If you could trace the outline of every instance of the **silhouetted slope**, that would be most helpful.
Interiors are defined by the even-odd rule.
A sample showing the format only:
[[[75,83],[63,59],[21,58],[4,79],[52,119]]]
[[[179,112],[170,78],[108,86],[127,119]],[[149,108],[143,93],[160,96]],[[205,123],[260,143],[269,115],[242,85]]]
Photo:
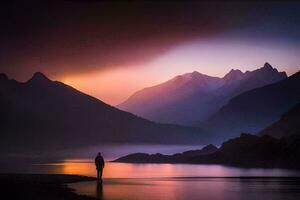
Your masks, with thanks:
[[[276,122],[259,132],[259,135],[269,135],[278,138],[284,137],[288,137],[292,135],[300,135],[300,104],[298,104],[282,116],[279,121]]]
[[[270,84],[286,78],[285,72],[279,72],[269,64],[267,62],[262,68],[252,71],[248,71],[244,73],[239,70],[232,70],[222,78],[208,76],[197,72],[188,73],[174,78],[166,82],[137,92],[124,102],[118,106],[119,108],[133,113],[148,119],[159,122],[164,122],[189,125],[196,125],[196,122],[200,122],[207,119],[220,108],[227,103],[229,99],[248,90]]]
[[[300,162],[298,158],[300,151],[300,139],[299,135],[295,136],[291,136],[286,138],[281,139],[277,139],[267,135],[262,136],[258,136],[247,134],[242,134],[240,137],[230,140],[224,143],[220,149],[217,156],[216,156],[220,163],[248,167],[272,167],[291,168],[295,168],[300,169]]]
[[[168,156],[160,154],[151,154],[153,155],[139,153],[126,156],[120,158],[114,161],[117,162],[140,163],[183,163],[206,164],[220,164],[237,166],[241,167],[284,168],[293,168],[300,169],[300,162],[298,158],[300,151],[300,135],[290,137],[282,139],[277,139],[270,136],[258,136],[247,134],[241,134],[241,136],[224,142],[220,148],[210,153],[204,154],[193,155],[175,154],[171,156]]]
[[[279,159],[281,159],[281,154],[282,148],[286,145],[285,141],[276,139],[269,136],[258,137],[258,136],[247,134],[241,134],[241,136],[237,138],[231,139],[223,143],[220,150],[216,156],[219,163],[234,165],[244,166],[261,167],[269,167],[276,166]]]
[[[9,80],[4,74],[0,75],[0,107],[1,113],[0,117],[1,147],[2,153],[21,151],[47,151],[51,149],[56,149],[76,147],[102,143],[194,143],[201,142],[200,130],[172,125],[157,124],[143,119],[126,112],[121,111],[97,99],[80,92],[73,88],[57,81],[51,81],[41,73],[35,73],[33,77],[25,83],[21,83],[14,80]]]
[[[224,106],[207,121],[204,127],[211,132],[211,134],[213,141],[223,141],[226,139],[238,136],[242,132],[249,132],[256,133],[279,119],[282,114],[300,102],[300,71],[286,79],[273,84],[251,90],[240,95],[230,100],[229,103]]]
[[[171,155],[164,155],[159,153],[155,154],[137,153],[131,154],[117,159],[113,162],[120,162],[141,163],[183,163],[190,162],[190,159],[193,159],[194,157],[212,154],[216,152],[218,148],[211,144],[206,146],[200,150],[193,150],[175,154]]]

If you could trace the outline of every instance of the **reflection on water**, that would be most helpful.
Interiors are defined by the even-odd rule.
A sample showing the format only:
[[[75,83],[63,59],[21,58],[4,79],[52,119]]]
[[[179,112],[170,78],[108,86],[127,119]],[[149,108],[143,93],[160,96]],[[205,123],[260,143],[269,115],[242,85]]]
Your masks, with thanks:
[[[216,165],[200,165],[178,164],[136,164],[114,163],[106,163],[104,170],[104,177],[103,182],[84,182],[69,184],[69,187],[73,188],[80,194],[91,196],[106,200],[145,200],[162,200],[166,199],[175,200],[244,200],[270,199],[275,200],[285,199],[295,200],[300,198],[300,178],[291,178],[294,177],[300,177],[299,171],[276,169],[246,169]],[[74,174],[92,176],[96,176],[96,169],[93,161],[89,160],[65,160],[64,162],[41,165],[37,165],[32,169],[31,173],[49,173]],[[292,177],[290,178],[278,178],[280,177]]]
[[[114,163],[106,163],[104,170],[104,178],[103,182],[84,182],[69,184],[69,187],[73,188],[77,193],[94,197],[105,200],[145,200],[163,200],[167,199],[174,200],[239,200],[268,199],[276,200],[283,199],[300,199],[300,179],[293,178],[285,179],[275,177],[295,177],[300,175],[297,171],[278,169],[246,169],[222,166],[220,165],[198,165],[176,164],[136,164]],[[75,174],[95,176],[96,172],[93,161],[83,160],[66,160],[61,163],[56,163],[40,166],[54,173]],[[254,177],[272,177],[274,178],[256,178]],[[251,178],[238,178],[240,177],[253,177]]]
[[[103,195],[103,185],[102,181],[97,180],[95,186],[96,184],[96,190],[95,188],[96,193],[95,197],[97,197],[99,199],[103,199],[104,198]]]
[[[77,193],[94,197],[105,200],[115,200],[119,199],[134,200],[162,200],[166,199],[175,200],[245,200],[270,199],[275,200],[285,199],[295,200],[300,198],[300,183],[299,179],[289,179],[271,178],[272,179],[257,178],[247,179],[243,178],[151,178],[147,179],[104,179],[103,184],[98,184],[95,182],[85,182],[69,184],[69,187],[75,189]]]
[[[113,163],[107,162],[104,169],[103,178],[142,178],[165,177],[230,177],[253,176],[271,176],[273,177],[300,176],[300,172],[291,170],[277,169],[247,169],[223,166],[221,165],[202,165],[180,164],[140,164],[118,163]],[[41,171],[45,173],[74,174],[89,176],[96,176],[96,171],[95,166],[93,161],[83,160],[65,160],[64,162],[58,163],[54,163],[43,165],[39,165],[35,166],[34,173],[40,173]]]

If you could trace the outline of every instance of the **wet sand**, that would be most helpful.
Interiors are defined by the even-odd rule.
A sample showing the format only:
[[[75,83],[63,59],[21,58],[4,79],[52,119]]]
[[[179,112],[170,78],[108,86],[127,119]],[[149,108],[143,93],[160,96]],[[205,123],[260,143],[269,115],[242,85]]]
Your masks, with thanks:
[[[84,181],[90,181],[95,180],[95,178],[82,176],[72,175],[65,175],[31,174],[0,174],[0,189],[1,197],[6,199],[39,200],[70,200],[68,199],[77,200],[94,200],[95,198],[90,197],[83,195],[74,194],[74,190],[67,187],[67,184],[79,182]]]

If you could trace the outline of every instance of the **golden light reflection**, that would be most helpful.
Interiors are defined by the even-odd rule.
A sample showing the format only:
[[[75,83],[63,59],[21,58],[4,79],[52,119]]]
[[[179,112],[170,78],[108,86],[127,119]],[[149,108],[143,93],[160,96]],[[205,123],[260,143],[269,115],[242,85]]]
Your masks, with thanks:
[[[103,178],[144,178],[167,177],[177,177],[206,176],[229,176],[232,172],[231,168],[225,168],[221,166],[211,166],[208,168],[204,165],[199,166],[191,165],[184,165],[162,164],[138,164],[122,163],[118,163],[106,162],[103,174]],[[52,166],[56,169],[55,173],[68,174],[73,174],[89,176],[96,177],[96,170],[94,162],[91,160],[69,159],[59,163],[46,164]]]
[[[203,41],[193,41],[179,46],[165,53],[146,63],[127,66],[111,66],[105,70],[93,71],[88,71],[82,74],[73,74],[67,73],[55,78],[99,99],[112,105],[116,105],[124,101],[135,92],[144,88],[156,85],[166,81],[178,75],[190,72],[195,71],[212,76],[222,77],[232,69],[239,69],[244,72],[248,70],[251,71],[263,66],[264,62],[269,62],[280,71],[285,71],[290,75],[298,71],[298,56],[293,48],[279,44],[267,43],[263,46],[259,46],[255,45],[251,42],[242,42],[238,40],[222,40],[216,38],[211,40]]]
[[[154,167],[158,164],[145,164],[147,165],[142,164],[138,165],[122,163],[114,163],[106,162],[103,174],[103,178],[148,178],[165,176],[166,177],[176,174],[176,169],[175,172],[171,164],[160,165],[160,168]],[[57,167],[57,173],[68,174],[78,174],[87,176],[91,176],[96,177],[96,170],[95,166],[93,162],[86,162],[78,160],[66,160],[61,163],[55,163],[49,164]]]
[[[116,179],[104,180],[103,184],[100,185],[95,182],[81,182],[68,185],[77,191],[78,194],[97,197],[101,196],[104,199],[112,199],[116,200],[119,199],[136,200],[153,199],[157,200],[172,199],[176,200],[189,199],[201,200],[212,199],[229,199],[240,199],[240,194],[236,192],[241,190],[241,185],[239,181],[232,181],[220,178],[216,179],[197,179],[179,178],[175,179],[169,178],[159,178],[155,179]]]
[[[174,177],[219,177],[262,176],[274,176],[275,173],[278,176],[283,176],[298,175],[298,173],[294,174],[287,170],[281,170],[253,169],[246,169],[222,166],[223,165],[213,165],[171,164],[140,164],[120,163],[106,162],[103,174],[103,178],[151,178]],[[90,176],[96,177],[96,170],[95,165],[93,160],[84,160],[79,159],[75,160],[66,160],[60,163],[56,163],[44,164],[43,167],[48,173],[71,174]]]

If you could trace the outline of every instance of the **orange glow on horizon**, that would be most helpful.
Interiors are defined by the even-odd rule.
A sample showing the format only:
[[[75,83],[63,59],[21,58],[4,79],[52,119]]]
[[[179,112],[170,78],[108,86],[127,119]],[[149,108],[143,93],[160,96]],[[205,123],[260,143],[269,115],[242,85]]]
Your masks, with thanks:
[[[148,70],[142,67],[138,68],[129,68],[118,68],[110,70],[105,71],[101,71],[89,73],[78,75],[65,76],[58,78],[58,80],[79,90],[85,93],[95,97],[111,105],[116,105],[122,102],[127,99],[130,95],[139,90],[145,87],[153,86],[153,84],[157,84],[165,80],[159,76],[153,76],[149,74]]]
[[[211,76],[222,77],[232,69],[239,69],[244,72],[248,70],[252,71],[263,66],[264,62],[268,62],[280,71],[285,71],[290,75],[298,71],[297,66],[299,58],[294,49],[290,47],[266,43],[265,46],[254,46],[253,44],[243,43],[235,41],[210,40],[212,41],[198,41],[177,47],[165,53],[146,63],[134,66],[111,66],[110,69],[88,72],[81,74],[65,74],[57,79],[81,91],[97,98],[113,106],[121,103],[134,93],[139,90],[162,83],[178,75],[195,71]]]

